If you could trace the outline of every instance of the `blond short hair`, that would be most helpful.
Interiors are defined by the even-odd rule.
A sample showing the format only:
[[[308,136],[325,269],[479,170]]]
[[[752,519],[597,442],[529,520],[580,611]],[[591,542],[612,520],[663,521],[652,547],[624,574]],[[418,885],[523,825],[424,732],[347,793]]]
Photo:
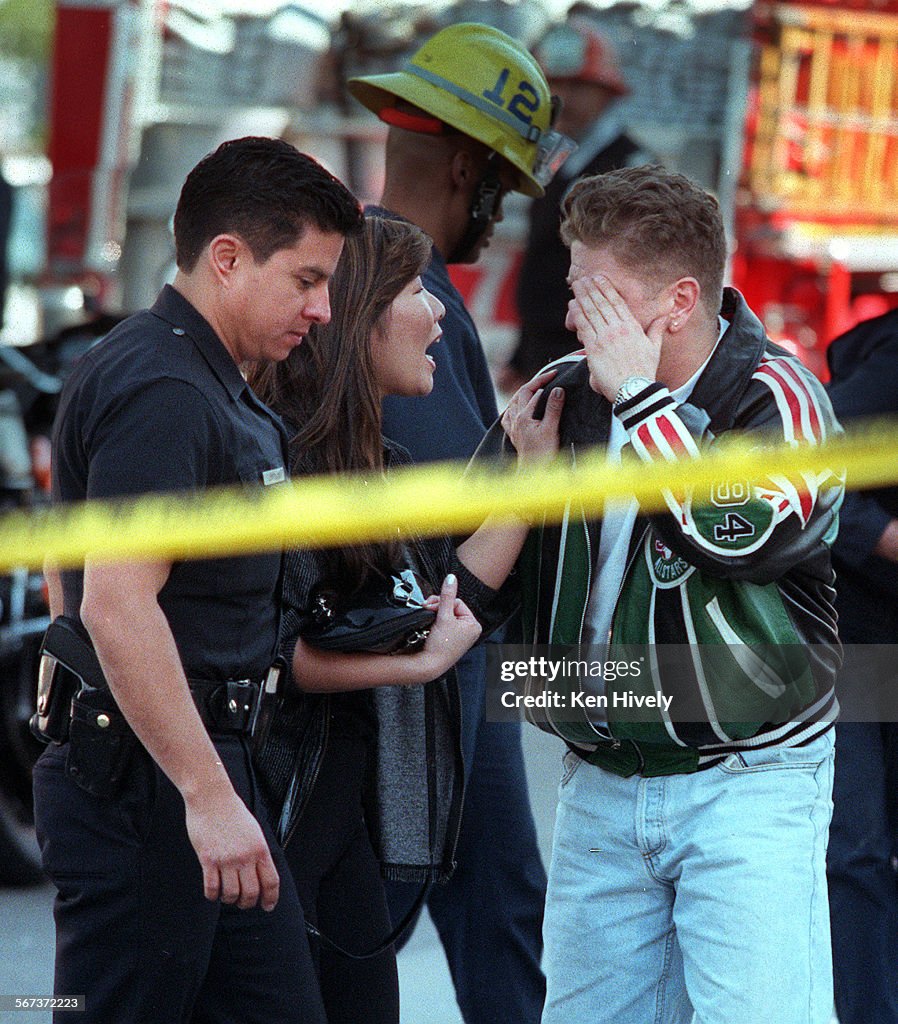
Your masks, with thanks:
[[[588,247],[608,247],[617,261],[644,279],[652,278],[671,281],[683,276],[695,277],[701,287],[703,301],[711,313],[719,311],[727,253],[726,238],[718,202],[711,194],[683,175],[670,172],[659,166],[650,165],[623,169],[580,179],[569,192],[562,205],[561,236],[568,246],[577,241]]]

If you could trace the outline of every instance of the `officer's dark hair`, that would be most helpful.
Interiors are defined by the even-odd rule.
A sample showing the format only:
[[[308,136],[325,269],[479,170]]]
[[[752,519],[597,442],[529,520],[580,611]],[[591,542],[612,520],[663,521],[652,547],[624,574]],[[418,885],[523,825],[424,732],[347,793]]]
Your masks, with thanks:
[[[619,263],[643,279],[665,284],[685,275],[694,277],[701,286],[703,302],[713,315],[719,311],[727,253],[726,237],[718,202],[710,193],[688,178],[655,165],[621,169],[580,179],[563,200],[561,233],[566,245],[577,240],[588,247],[607,247]]]
[[[326,233],[349,235],[361,230],[363,215],[359,203],[346,186],[314,160],[279,138],[248,137],[225,142],[199,162],[184,182],[174,219],[174,230],[177,266],[186,273],[193,271],[204,247],[219,234],[233,233],[245,241],[257,262],[264,262],[277,251],[295,244],[309,224]]]

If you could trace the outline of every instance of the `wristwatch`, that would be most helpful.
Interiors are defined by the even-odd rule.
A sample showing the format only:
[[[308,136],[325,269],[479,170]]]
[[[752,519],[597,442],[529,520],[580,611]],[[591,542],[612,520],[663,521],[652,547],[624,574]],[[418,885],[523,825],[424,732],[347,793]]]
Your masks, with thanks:
[[[612,407],[616,409],[624,403],[632,399],[647,387],[655,383],[654,381],[644,376],[638,375],[631,375],[623,381],[618,390]]]

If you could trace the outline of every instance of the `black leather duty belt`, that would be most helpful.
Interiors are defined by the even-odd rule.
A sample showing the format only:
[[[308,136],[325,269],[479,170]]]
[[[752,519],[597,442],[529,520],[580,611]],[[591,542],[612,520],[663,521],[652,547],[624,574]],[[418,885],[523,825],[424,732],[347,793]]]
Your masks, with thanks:
[[[188,679],[189,689],[202,721],[209,732],[245,734],[249,732],[259,695],[260,683],[247,680],[213,681]]]

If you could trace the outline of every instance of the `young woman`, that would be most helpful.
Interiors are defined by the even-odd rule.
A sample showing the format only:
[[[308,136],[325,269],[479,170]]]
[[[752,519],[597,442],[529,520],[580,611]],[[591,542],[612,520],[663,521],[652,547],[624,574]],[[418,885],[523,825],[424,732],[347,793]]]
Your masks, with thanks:
[[[451,873],[463,791],[459,706],[452,666],[483,632],[490,632],[509,614],[514,600],[504,585],[527,534],[526,522],[495,524],[489,520],[457,549],[449,538],[362,545],[316,552],[295,549],[285,556],[282,648],[304,700],[281,715],[258,761],[308,922],[324,936],[313,942],[329,1024],[397,1024],[400,1017],[394,947],[364,959],[350,959],[333,946],[359,954],[377,948],[391,930],[381,877],[432,882]],[[431,257],[430,239],[412,224],[383,218],[368,218],[362,235],[348,238],[332,284],[332,320],[316,326],[286,361],[259,369],[251,380],[260,397],[283,417],[292,433],[291,473],[383,472],[410,461],[404,450],[381,436],[381,400],[387,395],[428,395],[436,366],[426,350],[440,339],[444,306],[422,286],[420,275]],[[411,565],[441,591],[428,602],[437,617],[421,651],[396,656],[323,651],[302,640],[301,625],[317,587],[323,584],[339,592],[349,604],[363,585]],[[562,392],[553,390],[542,421],[532,416],[546,377],[534,379],[513,398],[502,419],[522,463],[551,457],[557,451]]]

